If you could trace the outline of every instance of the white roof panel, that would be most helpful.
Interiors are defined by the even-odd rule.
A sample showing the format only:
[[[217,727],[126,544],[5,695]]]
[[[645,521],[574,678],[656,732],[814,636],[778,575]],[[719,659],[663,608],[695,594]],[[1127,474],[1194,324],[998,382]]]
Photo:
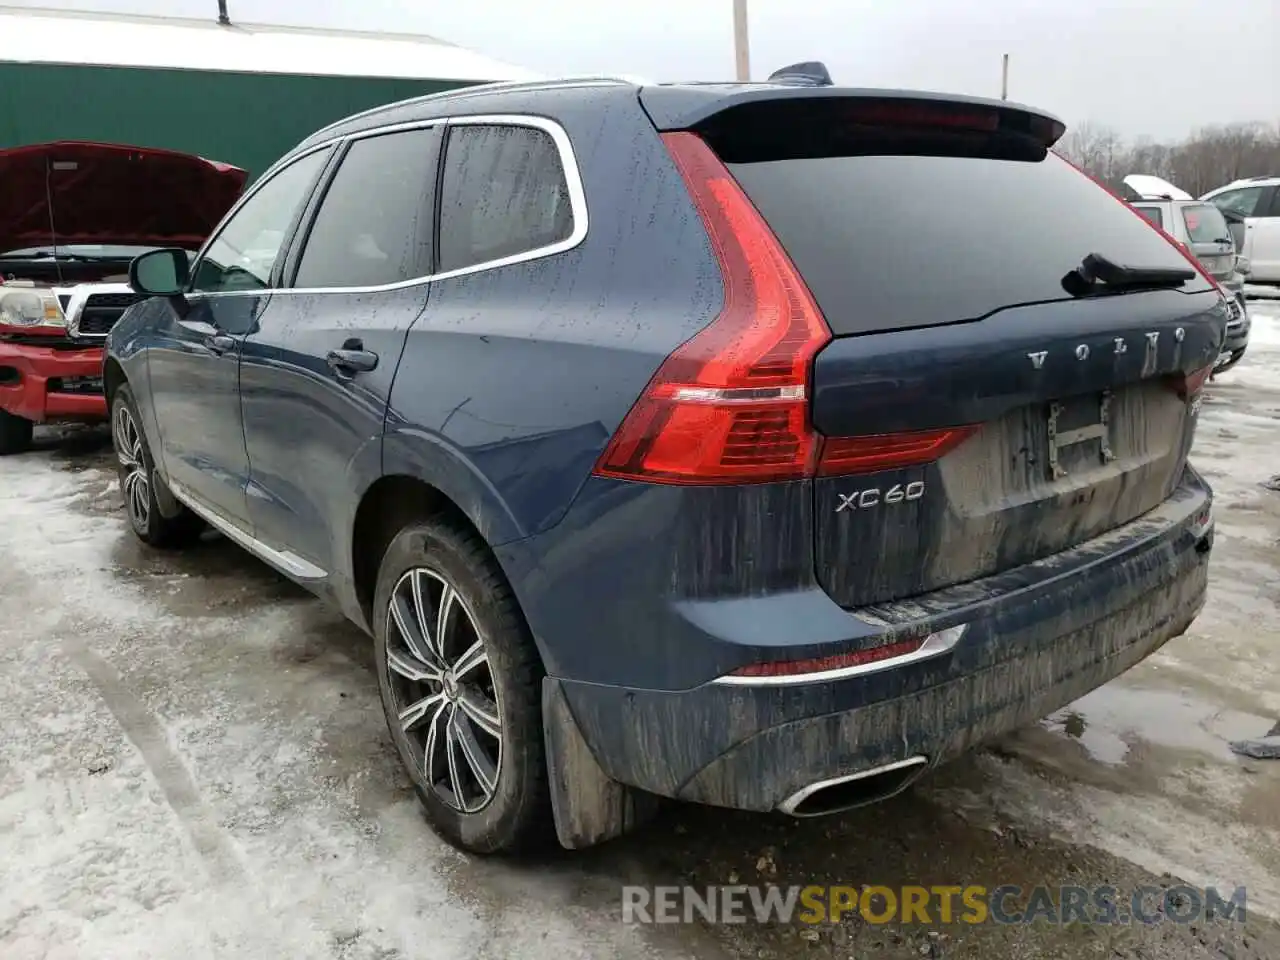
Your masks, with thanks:
[[[213,16],[206,20],[71,12],[0,5],[0,61],[296,74],[473,81],[542,80],[539,74],[430,37],[410,34],[358,32],[239,23],[222,27]]]
[[[1191,195],[1161,178],[1152,175],[1132,174],[1123,178],[1123,182],[1145,198],[1156,199],[1165,197],[1176,200],[1192,200]]]

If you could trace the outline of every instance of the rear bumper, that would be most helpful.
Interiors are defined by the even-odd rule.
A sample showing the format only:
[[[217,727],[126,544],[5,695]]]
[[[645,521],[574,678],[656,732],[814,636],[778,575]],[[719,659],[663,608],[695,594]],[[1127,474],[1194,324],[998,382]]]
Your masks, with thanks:
[[[15,416],[35,422],[56,421],[92,421],[105,419],[107,415],[106,401],[102,393],[60,392],[58,383],[75,378],[102,378],[103,351],[101,347],[68,350],[0,341],[0,408]]]
[[[859,612],[859,621],[879,620],[887,630],[919,625],[935,631],[966,623],[962,640],[943,655],[845,679],[781,686],[708,683],[683,691],[647,690],[556,679],[577,731],[606,777],[646,792],[719,806],[761,811],[778,809],[812,784],[923,758],[920,769],[937,764],[982,741],[1037,720],[1124,672],[1186,629],[1204,604],[1212,536],[1209,489],[1191,470],[1171,499],[1140,519],[1074,549],[1016,570],[900,604]]]

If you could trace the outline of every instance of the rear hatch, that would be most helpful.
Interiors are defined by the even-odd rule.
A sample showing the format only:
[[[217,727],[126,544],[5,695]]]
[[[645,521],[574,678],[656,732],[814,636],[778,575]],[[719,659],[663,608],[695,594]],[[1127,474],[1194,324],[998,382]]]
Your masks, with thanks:
[[[809,100],[788,89],[773,100],[759,92],[719,110],[685,111],[772,227],[809,287],[835,337],[813,361],[811,415],[816,431],[866,455],[857,473],[814,480],[816,573],[828,593],[848,608],[910,597],[1048,557],[1142,515],[1169,497],[1181,480],[1192,437],[1200,383],[1217,354],[1226,322],[1222,295],[1161,232],[1045,147],[1062,132],[1057,122],[998,103],[924,101],[824,89]],[[1141,282],[1081,284],[1078,269],[1091,253],[1128,268]],[[664,101],[650,113],[662,125]]]
[[[1225,217],[1217,207],[1207,203],[1179,205],[1175,213],[1182,218],[1190,248],[1207,272],[1219,281],[1229,280],[1235,271],[1236,259],[1236,244]]]

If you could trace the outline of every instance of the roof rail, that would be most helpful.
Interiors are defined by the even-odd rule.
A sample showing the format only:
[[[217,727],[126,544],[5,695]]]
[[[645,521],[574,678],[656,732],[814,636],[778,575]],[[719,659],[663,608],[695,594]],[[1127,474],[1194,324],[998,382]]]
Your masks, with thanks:
[[[398,107],[467,95],[525,87],[535,89],[542,87],[552,87],[559,84],[589,83],[604,84],[610,83],[635,86],[652,85],[649,81],[633,77],[594,75],[568,76],[544,79],[499,81],[466,85],[377,106],[342,118],[314,132],[308,140],[351,121],[367,118]]]

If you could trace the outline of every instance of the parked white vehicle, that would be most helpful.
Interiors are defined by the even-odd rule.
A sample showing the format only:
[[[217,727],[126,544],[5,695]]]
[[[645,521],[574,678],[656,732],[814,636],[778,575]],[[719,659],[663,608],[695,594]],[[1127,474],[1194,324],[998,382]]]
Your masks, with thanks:
[[[1280,175],[1239,180],[1206,193],[1201,199],[1212,203],[1225,213],[1244,217],[1244,237],[1239,251],[1248,264],[1247,278],[1250,282],[1280,284]]]
[[[1247,312],[1243,286],[1248,264],[1236,254],[1235,242],[1223,213],[1211,203],[1197,200],[1158,197],[1129,201],[1136,210],[1167,233],[1181,246],[1196,257],[1204,268],[1232,298],[1225,342],[1215,367],[1215,374],[1223,372],[1238,363],[1247,349],[1251,323]]]

